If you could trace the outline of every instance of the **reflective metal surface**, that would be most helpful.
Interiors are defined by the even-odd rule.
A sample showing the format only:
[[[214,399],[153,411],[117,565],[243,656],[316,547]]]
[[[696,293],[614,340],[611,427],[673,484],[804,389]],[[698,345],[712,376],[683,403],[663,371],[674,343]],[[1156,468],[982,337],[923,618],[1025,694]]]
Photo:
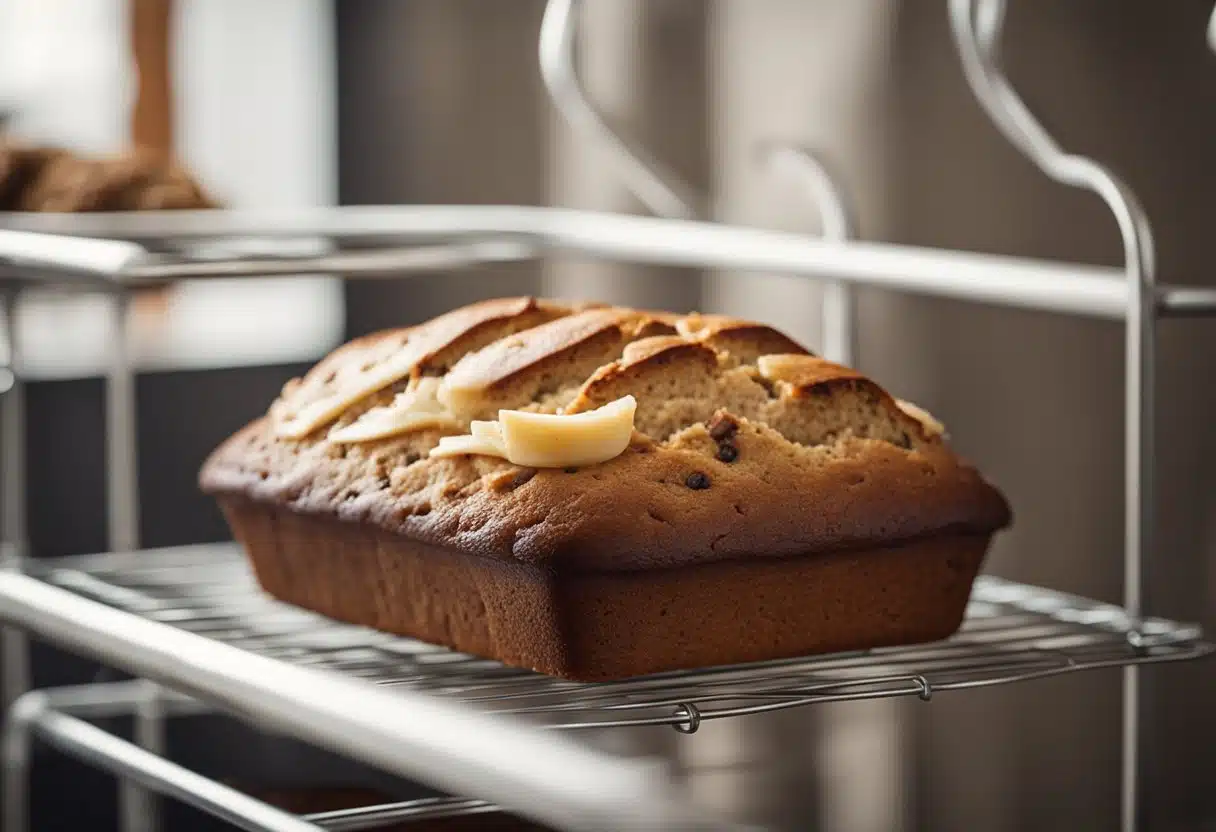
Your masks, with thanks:
[[[709,720],[785,709],[814,703],[898,696],[929,698],[939,692],[1025,680],[1094,668],[1198,658],[1213,650],[1195,627],[1155,618],[1137,623],[1118,607],[986,576],[978,579],[963,629],[954,638],[939,643],[657,675],[633,680],[594,684],[574,683],[519,670],[424,643],[346,625],[271,600],[258,589],[237,546],[215,545],[137,553],[88,556],[37,563],[34,576],[47,584],[131,614],[286,663],[326,669],[391,688],[425,693],[474,705],[486,711],[528,716],[553,727],[570,729],[665,724],[690,733]]]
[[[159,283],[174,277],[173,262],[183,263],[183,274],[192,278],[207,276],[206,264],[180,245],[184,240],[210,238],[328,239],[336,242],[400,246],[404,243],[516,243],[550,251],[637,263],[760,272],[826,279],[947,298],[1112,319],[1126,318],[1128,293],[1125,270],[1024,258],[869,242],[830,241],[799,234],[735,226],[562,209],[519,206],[352,206],[289,212],[169,212],[164,215],[130,214],[0,216],[0,228],[35,228],[54,237],[0,229],[0,260],[20,264],[22,279],[71,283],[86,275],[86,285]],[[1165,315],[1177,309],[1188,315],[1216,314],[1216,293],[1160,286],[1157,304]],[[289,256],[292,274],[333,271],[334,263],[315,253]],[[140,254],[140,246],[108,240],[66,239],[57,234],[105,236],[139,241],[151,250],[173,242],[178,259]],[[216,275],[257,277],[263,273],[258,257],[242,261],[223,261],[215,265]],[[361,256],[377,259],[375,251]],[[386,267],[379,261],[373,273]]]

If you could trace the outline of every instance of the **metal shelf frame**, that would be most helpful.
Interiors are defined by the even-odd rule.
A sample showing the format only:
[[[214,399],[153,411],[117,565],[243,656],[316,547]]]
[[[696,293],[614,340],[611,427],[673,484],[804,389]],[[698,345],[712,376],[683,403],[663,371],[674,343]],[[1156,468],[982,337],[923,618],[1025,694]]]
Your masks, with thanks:
[[[656,829],[727,830],[738,827],[700,817],[676,798],[669,773],[660,761],[620,758],[597,752],[575,741],[542,733],[518,720],[490,714],[438,697],[401,689],[390,690],[332,672],[294,665],[89,601],[22,573],[0,572],[0,609],[5,621],[50,642],[199,698],[257,726],[286,733],[392,773],[450,791],[465,789],[521,815],[562,829],[595,831]],[[72,728],[69,744],[94,761],[118,758],[124,773],[148,784],[147,755],[136,759],[97,734]]]
[[[70,557],[35,562],[21,581],[34,582],[42,593],[70,593],[60,601],[69,606],[84,600],[129,614],[142,622],[160,625],[293,665],[332,671],[392,690],[414,691],[459,701],[488,712],[524,717],[544,727],[567,730],[667,725],[692,734],[703,722],[825,702],[907,696],[929,699],[938,692],[1008,683],[1110,666],[1187,660],[1213,651],[1196,626],[1160,619],[1132,620],[1121,607],[983,575],[975,584],[963,626],[953,638],[937,643],[670,673],[608,683],[583,684],[552,678],[372,630],[342,624],[272,600],[261,592],[239,547],[233,544],[215,544],[128,553]],[[19,592],[0,580],[0,600],[20,608]],[[127,631],[142,635],[144,624],[131,620]]]
[[[550,821],[587,808],[554,800],[552,789],[566,795],[572,778],[596,784],[603,812],[647,802],[646,794],[628,794],[640,781],[660,785],[659,771],[636,768],[601,786],[602,773],[621,764],[556,746],[539,761],[512,731],[546,728],[566,731],[665,724],[693,734],[704,722],[828,702],[914,696],[927,701],[938,693],[1017,682],[1095,669],[1190,660],[1216,651],[1194,626],[1158,619],[1133,620],[1119,607],[986,576],[977,581],[961,632],[944,642],[683,672],[594,685],[567,682],[328,619],[266,598],[260,591],[238,546],[210,545],[151,551],[75,557],[31,563],[29,573],[0,575],[0,607],[9,619],[38,635],[169,686],[156,698],[163,715],[199,711],[201,702],[170,691],[179,688],[257,723],[451,791],[475,783],[480,795],[520,811],[538,810]],[[80,720],[135,711],[149,699],[146,681],[26,693],[11,707],[4,735],[4,832],[25,832],[24,792],[34,738],[161,794],[181,799],[247,829],[296,832],[301,822]],[[305,820],[331,828],[369,828],[374,822],[497,811],[493,801],[449,798],[347,810]],[[420,698],[467,710],[456,723],[450,714],[418,707]],[[533,761],[523,772],[499,771],[522,756]],[[566,782],[551,781],[556,768],[568,773]]]
[[[29,773],[34,740],[41,741],[116,776],[132,779],[159,795],[172,797],[251,832],[268,830],[350,832],[383,827],[386,823],[415,822],[502,811],[487,801],[454,797],[438,797],[327,811],[296,817],[222,784],[211,781],[145,749],[100,730],[86,720],[128,715],[147,698],[146,682],[139,680],[29,691],[18,699],[6,715],[0,745],[5,761],[0,792],[3,803],[0,830],[27,830]],[[210,713],[214,709],[198,700],[165,690],[165,717]]]
[[[784,147],[772,157],[795,165],[823,221],[823,237],[697,222],[689,191],[615,135],[585,96],[574,71],[573,48],[581,5],[580,0],[549,0],[539,45],[543,78],[560,112],[602,146],[629,186],[660,217],[641,217],[524,206],[436,206],[335,208],[286,213],[207,212],[157,215],[0,215],[0,283],[9,320],[19,292],[31,285],[107,293],[113,297],[116,335],[107,387],[110,548],[116,552],[138,549],[138,509],[132,369],[126,352],[125,305],[140,288],[175,280],[322,273],[364,278],[390,277],[564,253],[636,263],[768,272],[827,281],[830,288],[824,310],[829,357],[849,358],[853,336],[851,288],[862,285],[952,299],[1120,321],[1126,330],[1125,514],[1123,644],[1129,651],[1090,666],[1124,666],[1122,829],[1129,832],[1142,826],[1141,664],[1154,627],[1142,574],[1145,558],[1154,553],[1154,358],[1158,320],[1216,315],[1216,290],[1157,282],[1151,228],[1131,189],[1098,162],[1066,153],[1038,123],[1002,72],[1000,54],[1004,0],[946,0],[965,77],[997,129],[1050,179],[1094,192],[1109,205],[1124,240],[1124,267],[1116,268],[857,241],[840,188],[814,154]],[[478,783],[478,798],[551,807],[549,821],[573,828],[628,828],[609,803],[619,799],[651,818],[682,811],[665,790],[642,782],[658,773],[631,762],[608,760],[551,735],[540,744],[533,729],[417,692],[392,691],[264,656],[108,607],[19,572],[25,558],[23,381],[18,377],[0,401],[4,528],[9,571],[0,571],[0,620],[199,696],[228,709],[401,773],[459,792],[463,783]],[[123,700],[137,716],[137,737],[154,758],[167,697],[153,686],[141,686]],[[10,631],[4,637],[5,706],[21,697],[26,687],[23,638]],[[522,743],[538,766],[510,775],[485,768],[498,754],[487,736]],[[82,735],[72,716],[45,707],[40,732],[63,745]],[[150,803],[128,790],[123,829],[152,829]],[[610,785],[591,796],[556,786],[571,772],[600,773]],[[1171,624],[1189,646],[1174,658],[1195,658],[1210,651],[1195,632]],[[922,674],[908,692],[926,696],[936,689]],[[342,716],[332,703],[354,696],[361,706]],[[689,727],[705,713],[685,709],[677,721]],[[149,784],[135,761],[123,773]],[[332,699],[293,693],[306,688],[326,692]],[[10,337],[9,368],[21,366]],[[546,782],[537,773],[547,764],[557,780]]]

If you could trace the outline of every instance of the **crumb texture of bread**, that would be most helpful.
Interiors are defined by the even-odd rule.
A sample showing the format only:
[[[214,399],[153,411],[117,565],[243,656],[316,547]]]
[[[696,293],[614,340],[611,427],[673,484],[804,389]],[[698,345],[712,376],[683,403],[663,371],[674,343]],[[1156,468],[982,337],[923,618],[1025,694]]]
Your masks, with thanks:
[[[991,533],[1010,522],[1009,508],[1001,494],[951,451],[943,439],[866,376],[800,351],[773,355],[762,351],[770,346],[789,349],[790,339],[762,325],[710,316],[679,318],[610,307],[577,310],[529,298],[509,298],[474,304],[413,328],[378,333],[351,342],[323,360],[301,380],[290,382],[269,412],[220,446],[200,474],[203,490],[353,524],[367,524],[426,543],[556,569],[644,569],[740,558],[778,557],[905,542],[944,532]],[[602,464],[575,470],[519,468],[501,459],[480,456],[428,457],[440,438],[463,429],[434,427],[361,444],[329,442],[328,431],[351,422],[425,375],[440,376],[453,411],[462,420],[492,419],[500,408],[578,413],[630,394],[638,400],[634,438],[625,453]],[[309,433],[284,438],[275,423],[310,410],[324,414]],[[389,380],[379,388],[359,387],[365,377]],[[375,376],[381,367],[394,361],[393,373]]]

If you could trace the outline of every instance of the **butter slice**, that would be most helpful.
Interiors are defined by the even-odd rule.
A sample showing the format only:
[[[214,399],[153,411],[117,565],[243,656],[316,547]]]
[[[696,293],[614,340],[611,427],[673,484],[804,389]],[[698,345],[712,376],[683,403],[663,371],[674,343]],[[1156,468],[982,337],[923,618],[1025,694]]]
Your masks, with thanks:
[[[430,457],[444,457],[462,455],[480,455],[497,457],[507,459],[500,423],[496,421],[476,421],[471,422],[469,435],[442,437],[438,446],[431,451]]]
[[[301,439],[327,422],[337,418],[349,406],[393,384],[410,373],[419,358],[418,351],[405,347],[385,360],[357,373],[336,391],[314,402],[307,404],[297,412],[279,415],[275,420],[275,432],[280,436],[292,439]]]
[[[514,464],[531,467],[550,468],[576,467],[597,464],[613,459],[628,447],[632,434],[637,403],[633,396],[626,396],[594,410],[572,415],[560,415],[504,410],[498,414],[507,458]]]
[[[595,410],[571,415],[544,414],[500,409],[498,421],[474,421],[467,436],[443,437],[430,456],[441,457],[469,454],[501,457],[520,466],[543,468],[581,467],[605,462],[616,457],[628,447],[632,435],[637,402],[632,396],[626,396]]]
[[[371,409],[350,425],[332,430],[328,437],[330,441],[338,443],[356,443],[377,440],[416,430],[437,427],[457,428],[461,424],[447,413],[437,399],[439,379],[427,377],[421,379],[400,394],[388,405]]]
[[[940,436],[945,434],[945,426],[925,410],[914,404],[907,401],[896,399],[897,406],[907,415],[918,421],[931,436]]]
[[[492,442],[502,445],[503,441],[501,426],[498,421],[487,421],[473,420],[470,426],[470,432],[472,436]]]
[[[469,435],[443,437],[437,446],[431,450],[429,457],[438,458],[465,455],[478,455],[496,457],[507,459],[505,451],[501,444],[481,437]]]

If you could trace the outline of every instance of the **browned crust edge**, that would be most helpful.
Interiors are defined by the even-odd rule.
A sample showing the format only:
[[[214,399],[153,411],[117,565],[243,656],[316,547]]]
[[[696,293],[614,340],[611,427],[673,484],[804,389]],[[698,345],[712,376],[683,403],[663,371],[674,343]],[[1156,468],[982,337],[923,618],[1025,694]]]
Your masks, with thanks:
[[[370,526],[415,542],[564,572],[581,570],[630,571],[734,560],[754,561],[807,554],[869,549],[951,534],[989,534],[1009,525],[1010,508],[1002,495],[942,445],[914,454],[880,441],[865,442],[861,453],[831,460],[830,473],[808,483],[780,448],[785,441],[763,426],[731,437],[739,459],[729,464],[713,458],[714,441],[702,426],[687,448],[661,447],[639,434],[625,454],[604,464],[571,471],[522,469],[506,466],[495,482],[458,500],[429,501],[428,496],[375,491],[348,501],[317,478],[330,462],[301,457],[292,468],[265,476],[237,465],[245,443],[265,429],[261,419],[225,442],[203,466],[200,487],[220,499],[242,499],[299,514]],[[475,481],[477,458],[444,459],[439,482]],[[698,473],[708,480],[710,487],[696,491],[687,484]]]
[[[958,627],[992,535],[981,533],[945,534],[903,545],[795,557],[736,560],[641,571],[555,571],[527,563],[482,557],[393,535],[373,526],[351,524],[226,497],[220,501],[235,536],[246,547],[259,583],[274,597],[342,621],[415,638],[558,677],[582,681],[604,681],[665,671],[932,641],[950,636]]]

